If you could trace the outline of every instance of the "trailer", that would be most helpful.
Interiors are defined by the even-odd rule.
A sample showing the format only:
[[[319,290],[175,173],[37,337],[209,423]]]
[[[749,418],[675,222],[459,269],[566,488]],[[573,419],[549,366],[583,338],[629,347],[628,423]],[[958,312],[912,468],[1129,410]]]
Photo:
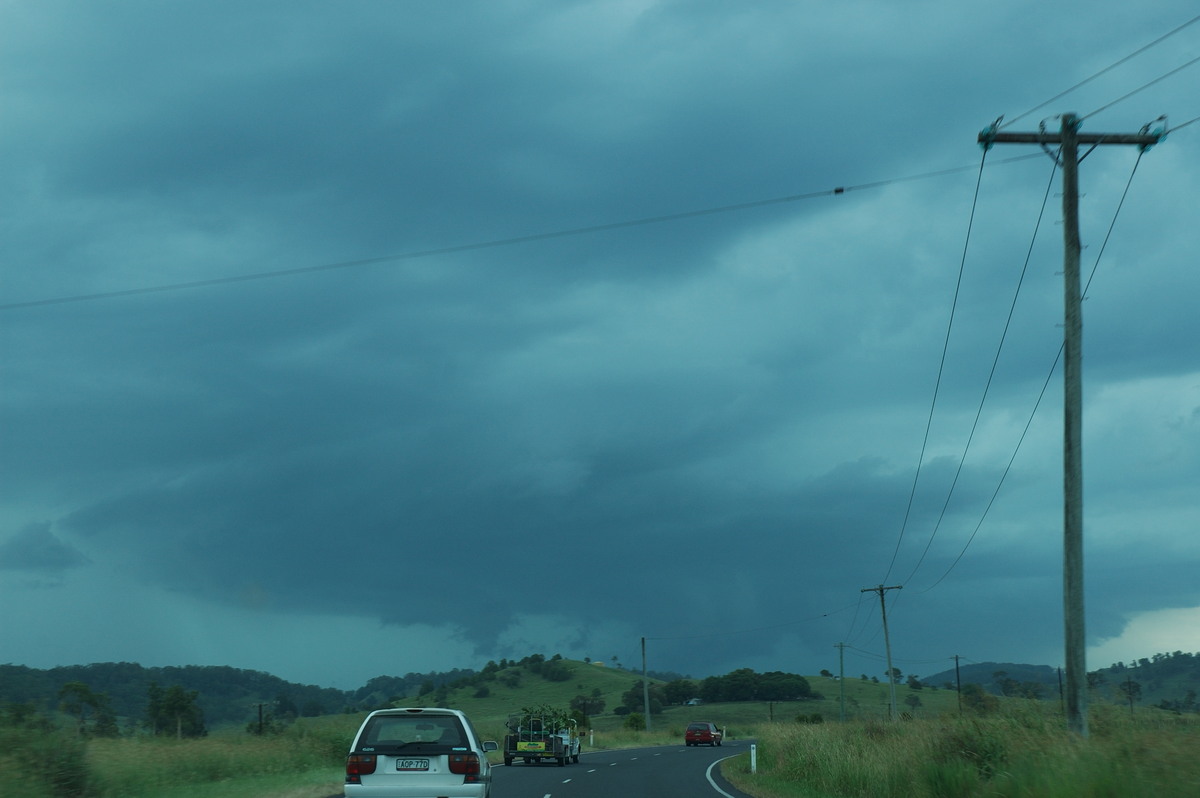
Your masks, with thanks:
[[[581,743],[576,720],[564,711],[543,706],[532,708],[526,708],[510,715],[506,724],[509,732],[505,737],[503,758],[505,766],[511,766],[516,759],[528,764],[539,764],[545,761],[554,761],[561,767],[570,762],[578,763],[581,749]]]

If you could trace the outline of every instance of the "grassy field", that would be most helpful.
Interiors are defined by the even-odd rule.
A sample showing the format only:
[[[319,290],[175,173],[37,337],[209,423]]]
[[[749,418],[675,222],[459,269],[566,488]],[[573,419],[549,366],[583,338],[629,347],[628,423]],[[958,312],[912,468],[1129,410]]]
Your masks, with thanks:
[[[1091,735],[1084,741],[1066,733],[1063,718],[1054,706],[1032,702],[1014,702],[985,717],[956,715],[899,722],[865,721],[815,725],[778,723],[758,728],[757,773],[750,773],[749,754],[727,762],[722,772],[736,787],[759,798],[1088,798],[1109,798],[1200,795],[1200,719],[1146,710],[1131,717],[1127,709],[1101,705],[1090,710]]]
[[[340,792],[348,740],[342,717],[330,723],[330,719],[303,719],[279,736],[255,737],[238,730],[225,730],[197,740],[141,737],[90,740],[88,747],[89,794],[102,798],[263,798],[322,798]]]
[[[1133,719],[1126,707],[1092,704],[1092,739],[1080,742],[1067,735],[1057,703],[1011,699],[998,702],[999,710],[986,716],[960,715],[954,691],[897,687],[897,703],[908,719],[888,722],[888,685],[855,679],[809,678],[822,699],[799,702],[748,702],[670,708],[651,719],[651,731],[624,730],[624,718],[610,712],[639,678],[638,674],[567,660],[572,678],[552,683],[529,671],[487,684],[486,696],[477,684],[450,691],[440,703],[466,711],[484,738],[502,741],[508,714],[537,703],[565,707],[573,697],[599,691],[609,711],[595,717],[584,738],[584,750],[682,744],[684,728],[692,720],[711,720],[724,728],[731,739],[758,737],[758,773],[750,773],[747,756],[726,761],[725,775],[744,792],[765,798],[1033,796],[1049,798],[1083,796],[1200,795],[1200,726],[1197,718],[1141,708]],[[142,736],[84,740],[68,731],[0,729],[0,795],[41,794],[93,798],[319,798],[340,793],[345,753],[365,713],[300,719],[279,736],[255,737],[240,728],[217,729],[202,739],[180,740]],[[839,723],[844,691],[847,723]]]

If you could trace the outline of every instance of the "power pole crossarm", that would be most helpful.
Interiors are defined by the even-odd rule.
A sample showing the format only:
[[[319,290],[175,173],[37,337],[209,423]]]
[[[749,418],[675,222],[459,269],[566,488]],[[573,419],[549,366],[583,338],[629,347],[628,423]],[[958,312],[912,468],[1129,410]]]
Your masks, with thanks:
[[[1123,134],[1089,134],[1077,133],[1076,138],[1077,143],[1083,145],[1136,145],[1146,147],[1154,146],[1163,139],[1166,133],[1159,132],[1155,133]],[[997,143],[1026,144],[1062,144],[1062,135],[1057,133],[1009,133],[991,132],[988,128],[978,134],[977,142],[986,146]]]

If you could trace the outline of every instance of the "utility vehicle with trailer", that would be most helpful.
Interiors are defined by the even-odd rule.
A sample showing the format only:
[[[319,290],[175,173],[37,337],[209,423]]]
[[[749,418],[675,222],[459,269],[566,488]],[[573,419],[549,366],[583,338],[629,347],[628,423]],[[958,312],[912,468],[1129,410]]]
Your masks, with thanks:
[[[523,709],[510,715],[506,724],[509,732],[505,737],[503,756],[505,766],[511,766],[516,759],[528,764],[539,764],[545,761],[553,761],[562,767],[570,762],[578,763],[581,749],[581,739],[578,732],[577,722],[568,712],[544,706]]]

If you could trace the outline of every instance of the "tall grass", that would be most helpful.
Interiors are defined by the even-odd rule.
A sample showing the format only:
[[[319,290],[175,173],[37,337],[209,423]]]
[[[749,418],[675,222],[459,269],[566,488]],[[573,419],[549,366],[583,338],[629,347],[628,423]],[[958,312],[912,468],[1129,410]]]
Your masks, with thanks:
[[[206,738],[178,740],[168,737],[83,738],[72,729],[57,730],[48,722],[26,727],[0,726],[0,796],[44,795],[56,798],[322,798],[340,792],[349,743],[363,716],[357,714],[300,720],[281,734],[257,737],[236,729],[215,732]],[[627,748],[683,743],[683,724],[655,722],[653,732],[627,730],[614,722],[606,728],[584,732],[584,750]],[[480,730],[487,739],[503,740],[503,724],[489,719]],[[502,751],[490,755],[495,762],[502,760]]]
[[[56,730],[48,725],[32,725],[25,726],[0,726],[0,796],[41,795],[65,798],[86,795],[89,788],[89,774],[85,760],[86,742],[75,733]]]
[[[322,786],[316,792],[324,796],[339,790],[348,740],[340,730],[298,723],[279,736],[255,737],[238,731],[190,740],[138,737],[115,739],[95,739],[88,743],[87,762],[90,779],[88,796],[99,798],[168,798],[172,796],[232,796],[303,795],[308,784]]]
[[[839,724],[770,724],[759,728],[757,774],[750,774],[746,756],[725,767],[725,776],[740,789],[763,798],[832,798],[869,796],[875,798],[1117,798],[1123,796],[1200,795],[1200,721],[1174,716],[1147,714],[1135,720],[1109,707],[1093,708],[1090,739],[1082,740],[1066,732],[1061,716],[1034,704],[1000,714],[983,717],[951,717],[895,723],[874,721]]]

